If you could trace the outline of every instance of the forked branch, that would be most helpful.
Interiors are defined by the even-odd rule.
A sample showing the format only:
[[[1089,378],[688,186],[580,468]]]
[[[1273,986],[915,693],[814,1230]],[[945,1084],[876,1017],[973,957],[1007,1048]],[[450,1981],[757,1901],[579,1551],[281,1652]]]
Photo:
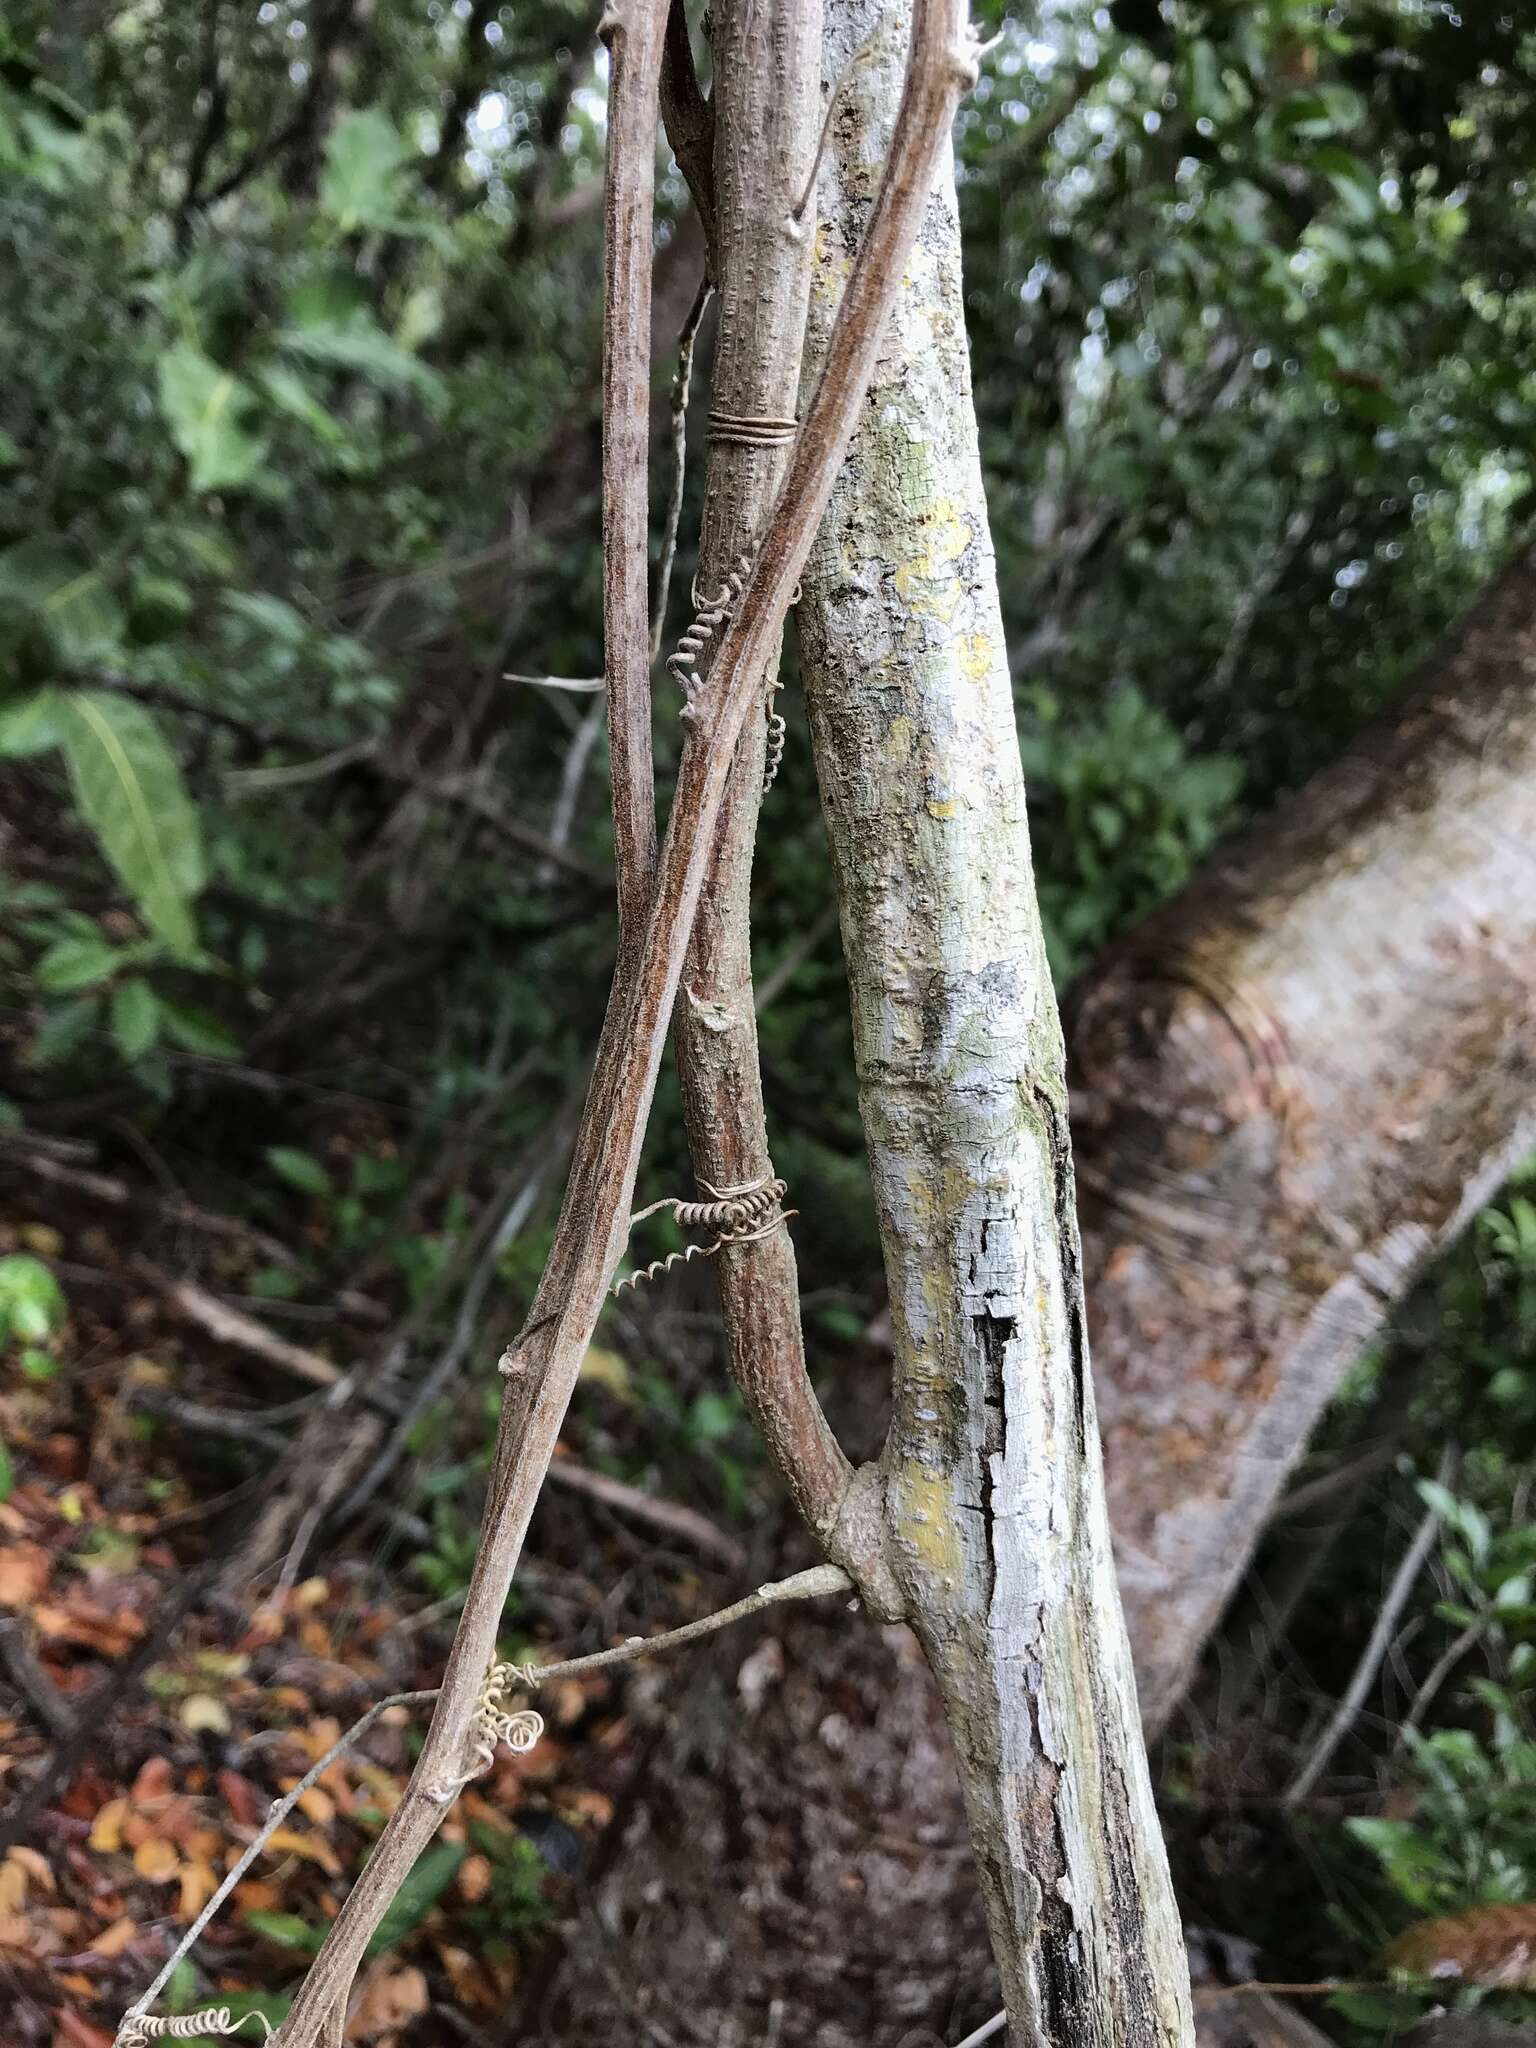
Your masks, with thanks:
[[[570,1182],[548,1263],[522,1336],[502,1359],[506,1390],[489,1484],[481,1544],[433,1719],[413,1778],[298,1994],[278,2037],[284,2048],[332,2048],[340,2041],[350,1983],[388,1903],[443,1817],[432,1792],[462,1773],[507,1594],[538,1493],[621,1246],[652,1096],[736,747],[843,457],[960,91],[975,78],[973,47],[961,0],[915,0],[907,77],[889,157],[833,332],[828,359],[741,599],[722,636],[710,677],[689,708],[672,812],[643,941],[621,951]],[[646,891],[630,871],[622,886],[631,909]],[[635,644],[644,656],[644,608],[641,599]],[[621,870],[631,856],[622,834],[617,843]]]

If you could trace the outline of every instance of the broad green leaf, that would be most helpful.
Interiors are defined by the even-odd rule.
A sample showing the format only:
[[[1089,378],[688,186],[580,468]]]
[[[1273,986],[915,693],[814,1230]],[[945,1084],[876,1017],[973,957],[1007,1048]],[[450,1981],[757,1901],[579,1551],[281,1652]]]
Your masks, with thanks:
[[[264,1155],[268,1163],[277,1174],[298,1190],[316,1196],[329,1196],[333,1191],[332,1182],[324,1165],[313,1154],[298,1148],[278,1146],[266,1148]]]
[[[379,107],[353,110],[334,123],[326,143],[326,162],[319,189],[320,206],[345,233],[361,227],[387,227],[397,204],[396,187],[408,153],[396,126]]]
[[[60,698],[58,691],[48,686],[0,708],[0,758],[17,758],[38,753],[62,744],[63,734],[58,717]]]
[[[359,374],[388,387],[411,387],[432,403],[444,397],[445,388],[440,379],[376,324],[360,315],[343,322],[328,319],[284,330],[277,337],[279,345],[303,357]]]
[[[153,991],[143,979],[136,977],[125,982],[113,992],[110,1010],[110,1020],[113,1036],[123,1057],[130,1062],[138,1061],[153,1047],[159,1037],[160,1021],[159,1004]]]
[[[157,1001],[163,1033],[184,1050],[204,1057],[229,1058],[238,1056],[240,1044],[206,1008],[174,1002],[160,995]]]
[[[35,978],[39,987],[49,994],[71,994],[110,979],[122,963],[119,949],[99,936],[60,939],[41,956],[35,968]]]
[[[120,646],[124,627],[123,613],[100,570],[92,568],[71,544],[38,535],[0,552],[0,602],[30,614],[43,628],[62,663],[79,665],[106,658]]]
[[[8,1449],[3,1439],[0,1439],[0,1504],[9,1499],[14,1487],[14,1470]]]
[[[269,364],[254,372],[256,382],[272,404],[305,427],[323,446],[334,447],[344,444],[347,438],[346,428],[321,404],[298,373],[282,364]]]
[[[365,1951],[370,1957],[385,1952],[407,1939],[426,1917],[455,1876],[468,1851],[462,1843],[438,1842],[427,1849],[414,1865],[383,1916]]]
[[[66,1058],[80,1047],[95,1028],[99,1009],[99,997],[87,994],[49,1007],[27,1050],[26,1058],[29,1066],[41,1069]]]
[[[243,1915],[244,1924],[276,1945],[311,1955],[317,1952],[324,1938],[323,1930],[310,1924],[297,1914],[273,1911],[252,1910]]]
[[[110,862],[153,931],[178,955],[191,954],[197,943],[192,903],[204,880],[199,824],[176,760],[150,713],[129,699],[104,692],[84,691],[63,694],[59,710],[65,751],[77,803]]]
[[[67,1313],[65,1298],[52,1271],[36,1257],[19,1253],[0,1258],[0,1343],[15,1337],[30,1345],[41,1344],[61,1326]]]
[[[244,424],[255,401],[248,386],[208,358],[193,343],[182,341],[161,357],[158,374],[160,405],[178,448],[189,462],[193,489],[204,491],[236,487],[248,481],[261,462],[265,446]]]

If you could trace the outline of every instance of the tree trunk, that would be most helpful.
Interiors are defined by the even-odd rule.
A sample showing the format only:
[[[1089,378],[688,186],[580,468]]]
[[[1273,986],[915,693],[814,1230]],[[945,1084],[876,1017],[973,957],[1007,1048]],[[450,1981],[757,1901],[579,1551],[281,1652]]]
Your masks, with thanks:
[[[1406,704],[1210,866],[1191,888],[1135,932],[1094,971],[1072,1008],[1073,1100],[1090,1311],[1119,1574],[1148,1725],[1167,1720],[1325,1403],[1429,1259],[1454,1239],[1536,1137],[1536,549],[1512,564],[1434,659]]]
[[[969,385],[953,174],[946,156],[889,325],[861,419],[802,583],[802,672],[841,904],[862,1112],[892,1303],[896,1397],[890,1434],[873,1476],[891,1562],[944,1698],[1014,2041],[1077,2048],[1190,2040],[1186,1965],[1151,1793],[1111,1560],[1086,1343],[1061,1039],[1033,889],[1017,738]],[[826,11],[826,80],[843,79],[824,181],[805,375],[816,377],[886,145],[900,84],[900,39],[875,0],[840,0]]]

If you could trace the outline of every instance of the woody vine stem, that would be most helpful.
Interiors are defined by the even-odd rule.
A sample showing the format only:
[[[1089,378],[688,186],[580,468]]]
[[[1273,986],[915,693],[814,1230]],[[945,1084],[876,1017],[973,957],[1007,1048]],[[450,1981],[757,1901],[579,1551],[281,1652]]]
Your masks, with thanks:
[[[686,722],[674,803],[660,859],[655,858],[648,708],[647,521],[648,316],[655,122],[664,12],[661,0],[622,0],[604,20],[610,63],[604,455],[605,622],[620,919],[619,958],[556,1238],[522,1335],[508,1350],[506,1382],[477,1560],[417,1769],[275,2037],[283,2048],[339,2048],[354,1975],[391,1899],[444,1816],[436,1792],[465,1771],[505,1601],[539,1490],[622,1245],[649,1110],[736,748],[841,463],[959,96],[975,77],[974,46],[961,0],[914,0],[905,90],[886,165],[842,302],[825,370],[806,413],[747,579]],[[862,1591],[869,1575],[849,1563]]]

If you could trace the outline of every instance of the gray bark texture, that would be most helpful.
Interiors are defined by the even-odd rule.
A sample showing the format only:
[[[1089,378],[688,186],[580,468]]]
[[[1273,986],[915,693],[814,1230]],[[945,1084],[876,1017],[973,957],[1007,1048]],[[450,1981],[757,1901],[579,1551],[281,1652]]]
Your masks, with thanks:
[[[877,1502],[890,1563],[944,1699],[1014,2041],[1063,2048],[1184,2043],[1192,2038],[1186,1965],[1153,1801],[1111,1559],[1086,1342],[1062,1043],[1035,898],[1013,704],[970,395],[952,165],[946,153],[886,334],[860,422],[802,582],[802,673],[841,906],[862,1114],[893,1312],[895,1407],[883,1454],[861,1480]],[[900,84],[901,36],[875,0],[835,0],[825,19],[826,83],[843,79],[824,170],[805,376],[816,377],[878,175]]]
[[[1073,1101],[1090,1311],[1118,1567],[1148,1727],[1167,1721],[1326,1402],[1430,1258],[1454,1240],[1536,1138],[1536,550],[1527,550],[1483,596],[1404,702],[1097,967],[1072,1009]]]

